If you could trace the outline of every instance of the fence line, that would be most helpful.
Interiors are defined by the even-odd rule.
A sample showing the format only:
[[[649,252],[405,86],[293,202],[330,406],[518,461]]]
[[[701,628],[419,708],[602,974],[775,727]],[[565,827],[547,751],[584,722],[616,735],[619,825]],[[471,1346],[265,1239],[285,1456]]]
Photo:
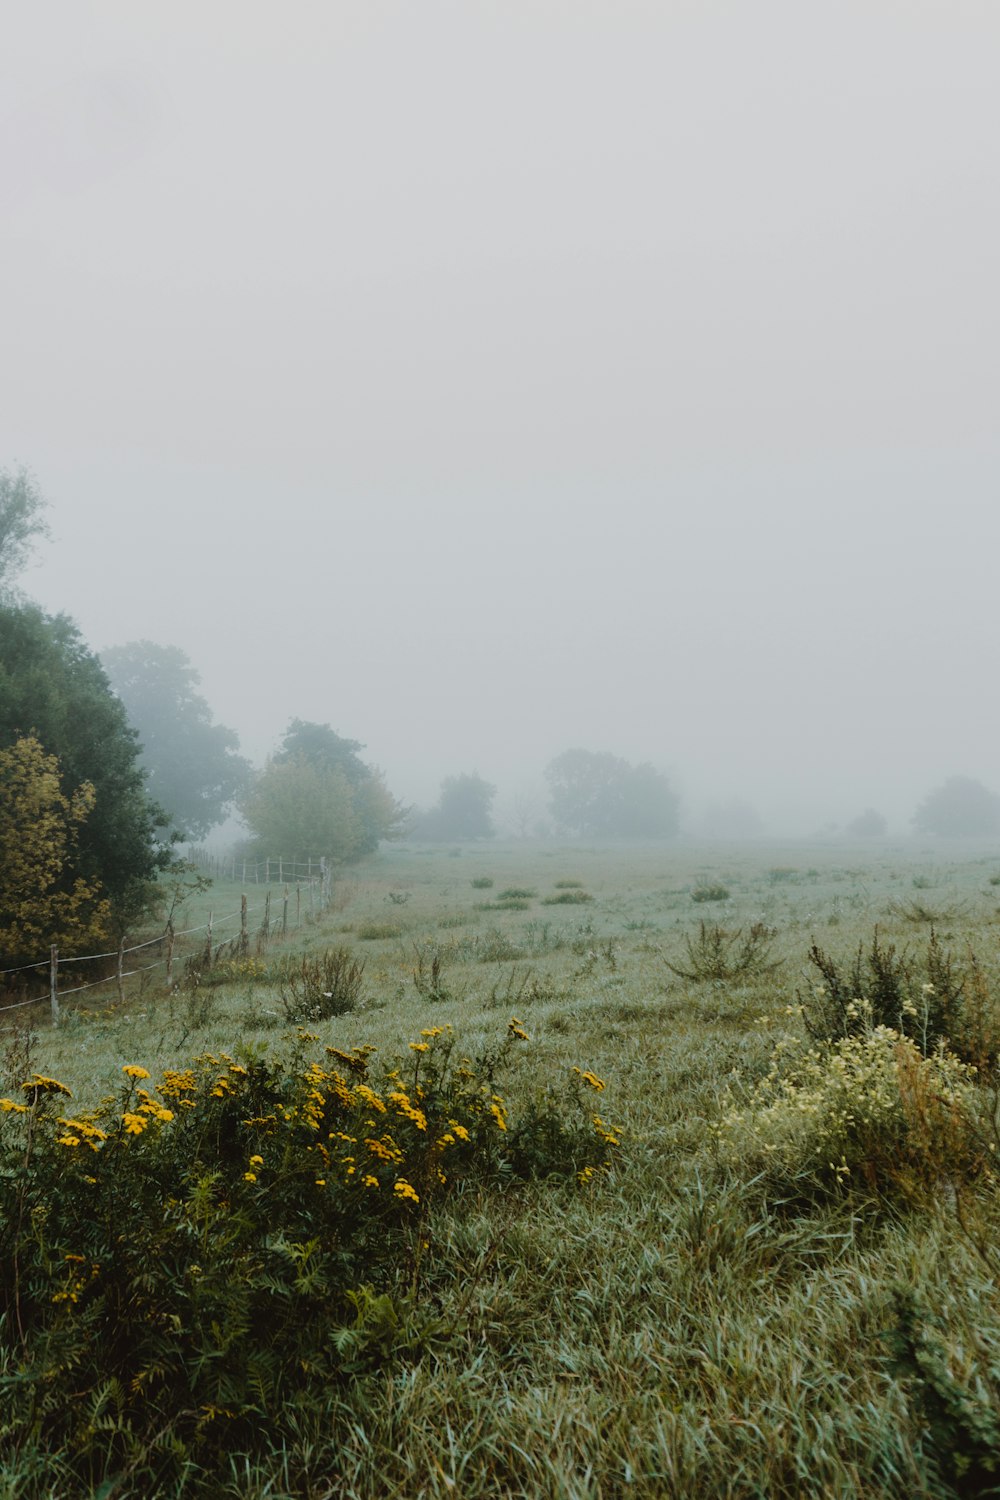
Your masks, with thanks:
[[[127,947],[122,943],[118,949],[99,954],[59,956],[57,944],[50,945],[50,958],[0,970],[0,979],[13,974],[49,970],[49,993],[1,1005],[0,1014],[50,1001],[53,1024],[58,1024],[60,999],[103,985],[118,982],[120,995],[123,980],[165,965],[167,969],[167,988],[172,985],[173,940],[203,932],[208,933],[208,946],[216,928],[239,918],[241,952],[249,947],[248,917],[263,912],[263,922],[258,932],[258,945],[262,937],[265,945],[271,934],[271,891],[268,887],[263,904],[251,907],[243,895],[240,909],[217,919],[211,911],[206,924],[178,931],[170,919],[161,935]],[[281,925],[282,936],[288,932],[289,884],[296,886],[296,919],[301,915],[301,885],[308,883],[314,911],[316,890],[320,891],[321,902],[328,902],[331,888],[329,867],[325,858],[294,861],[278,857],[255,863],[242,862],[242,884],[255,883],[247,880],[247,870],[279,871],[288,878],[278,880],[284,889]],[[59,964],[70,967],[87,962],[117,959],[115,973],[68,989],[58,989]],[[123,969],[123,960],[128,955],[165,942],[168,948],[167,957],[131,970]],[[293,873],[298,868],[307,869],[306,879]]]

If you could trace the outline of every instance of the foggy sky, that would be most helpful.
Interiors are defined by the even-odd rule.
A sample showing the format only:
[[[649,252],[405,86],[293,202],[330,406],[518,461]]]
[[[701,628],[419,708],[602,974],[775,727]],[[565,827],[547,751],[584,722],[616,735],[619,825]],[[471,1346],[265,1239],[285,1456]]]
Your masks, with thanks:
[[[361,739],[400,797],[428,802],[445,774],[476,769],[510,797],[534,786],[551,756],[575,744],[653,762],[672,776],[691,815],[704,801],[747,797],[776,831],[803,830],[877,806],[900,828],[932,784],[961,771],[1000,789],[998,661],[1000,258],[1000,12],[995,4],[910,0],[659,0],[335,0],[293,4],[39,0],[7,14],[0,51],[0,466],[28,463],[50,501],[54,539],[22,582],[47,609],[70,612],[94,649],[146,637],[187,651],[215,712],[259,763],[295,715]]]

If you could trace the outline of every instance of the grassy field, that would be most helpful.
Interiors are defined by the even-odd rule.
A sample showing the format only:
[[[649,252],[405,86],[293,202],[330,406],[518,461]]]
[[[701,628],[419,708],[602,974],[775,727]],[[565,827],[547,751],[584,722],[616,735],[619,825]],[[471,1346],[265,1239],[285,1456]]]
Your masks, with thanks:
[[[894,847],[595,848],[496,844],[452,849],[396,847],[336,881],[332,908],[249,960],[184,972],[169,996],[152,979],[122,1006],[91,994],[54,1030],[0,1034],[0,1093],[13,1098],[26,1069],[63,1082],[81,1111],[121,1089],[123,1065],[145,1068],[154,1080],[202,1055],[242,1059],[371,1046],[379,1059],[403,1058],[421,1033],[448,1028],[471,1059],[501,1045],[515,1016],[530,1040],[518,1043],[500,1090],[511,1122],[590,1073],[598,1117],[617,1141],[607,1170],[558,1172],[550,1154],[533,1173],[486,1175],[415,1209],[397,1262],[395,1306],[424,1310],[419,1333],[385,1339],[375,1359],[259,1415],[257,1437],[166,1460],[153,1443],[100,1466],[100,1433],[89,1438],[94,1491],[107,1496],[205,1494],[251,1497],[478,1497],[901,1496],[987,1495],[1000,1480],[1000,1220],[989,1156],[995,1144],[994,1038],[1000,1033],[1000,852]],[[355,1008],[326,1020],[289,1016],[289,964],[343,945],[365,966]],[[0,1413],[0,1498],[72,1493],[81,1468],[46,1450],[39,1424],[5,1425]],[[830,1022],[830,978],[809,955],[814,942],[845,982],[860,947],[865,995],[839,1038]],[[239,909],[240,887],[223,884],[187,899],[178,926]],[[957,1062],[945,1059],[932,1009],[944,992]],[[913,1044],[877,1028],[894,995]],[[6,1361],[0,1381],[17,1381],[17,1359]]]

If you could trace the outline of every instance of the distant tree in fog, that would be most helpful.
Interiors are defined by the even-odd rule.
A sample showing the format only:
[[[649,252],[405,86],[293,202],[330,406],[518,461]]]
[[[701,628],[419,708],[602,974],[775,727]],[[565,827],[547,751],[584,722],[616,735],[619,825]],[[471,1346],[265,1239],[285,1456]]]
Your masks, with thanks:
[[[445,778],[442,783],[438,804],[424,813],[416,815],[411,824],[411,833],[418,837],[433,840],[469,840],[494,837],[495,832],[491,812],[497,788],[476,773],[463,773]]]
[[[48,527],[43,515],[46,503],[33,476],[23,466],[13,470],[0,469],[0,596],[11,593],[13,580],[27,561],[34,538],[48,534]]]
[[[558,830],[587,837],[610,838],[669,838],[678,830],[678,798],[663,775],[648,763],[633,766],[610,753],[571,749],[556,757],[544,771],[550,788],[549,809]]]
[[[997,834],[1000,830],[1000,798],[986,788],[980,781],[964,776],[954,776],[930,792],[918,808],[913,818],[913,824],[919,832],[951,837],[968,837]]]
[[[881,813],[871,808],[866,808],[863,812],[846,825],[846,832],[853,837],[864,838],[881,838],[886,836],[888,829],[887,821]]]
[[[260,856],[324,856],[338,863],[349,863],[373,852],[381,839],[397,836],[406,812],[387,789],[381,772],[363,763],[356,753],[362,747],[358,742],[342,739],[328,726],[293,720],[278,752],[267,763],[239,804]]]
[[[169,814],[183,837],[198,840],[224,819],[230,805],[247,784],[252,767],[237,751],[239,742],[236,732],[212,721],[212,710],[197,689],[200,677],[183,650],[143,640],[103,651],[101,661],[141,743],[141,760],[151,794]]]

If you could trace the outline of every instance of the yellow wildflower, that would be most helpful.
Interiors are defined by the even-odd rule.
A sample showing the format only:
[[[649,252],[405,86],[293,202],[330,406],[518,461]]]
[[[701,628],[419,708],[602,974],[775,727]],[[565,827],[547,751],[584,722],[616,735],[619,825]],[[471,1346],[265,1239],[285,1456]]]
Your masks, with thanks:
[[[400,1199],[407,1199],[417,1203],[420,1201],[419,1196],[411,1184],[404,1179],[398,1179],[394,1185],[394,1192]]]
[[[144,1068],[137,1065],[124,1065],[121,1071],[128,1077],[137,1080],[143,1080],[150,1077],[149,1072]]]

